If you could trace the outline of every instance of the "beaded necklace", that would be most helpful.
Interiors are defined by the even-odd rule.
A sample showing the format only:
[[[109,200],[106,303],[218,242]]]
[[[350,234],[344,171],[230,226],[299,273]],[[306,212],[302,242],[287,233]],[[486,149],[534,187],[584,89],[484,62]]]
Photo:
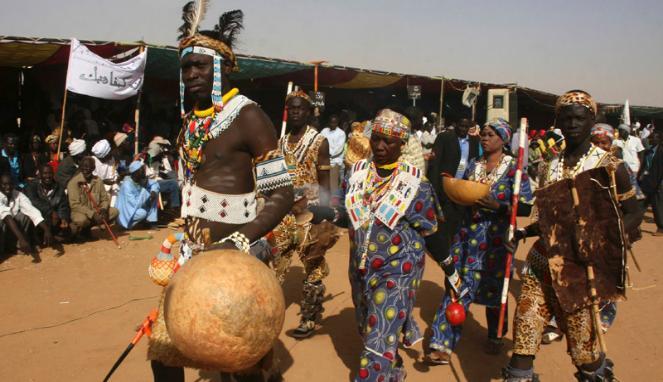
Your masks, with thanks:
[[[559,166],[557,166],[561,169],[562,173],[562,178],[571,178],[576,176],[580,172],[581,172],[584,167],[585,161],[593,154],[597,147],[592,143],[590,149],[577,161],[576,165],[572,168],[566,168],[564,161],[564,155],[560,155]]]
[[[188,180],[202,163],[202,153],[204,145],[210,138],[210,128],[216,117],[223,109],[223,106],[218,110],[214,105],[211,108],[200,111],[196,110],[188,115],[184,124],[185,128],[182,148],[183,160],[185,167],[185,176]],[[235,88],[225,94],[222,99],[222,105],[225,104],[237,94],[239,91]]]
[[[374,212],[379,206],[381,201],[387,194],[398,175],[400,167],[396,167],[394,171],[386,177],[381,177],[378,173],[374,162],[371,162],[365,182],[366,185],[362,201],[364,205],[369,207],[370,215],[365,237],[360,249],[360,258],[359,269],[362,270],[366,269],[366,264],[368,257],[368,247],[375,222]]]
[[[366,187],[363,198],[364,204],[368,206],[373,210],[377,207],[382,199],[387,193],[395,179],[399,171],[397,168],[384,178],[378,174],[375,164],[372,162],[367,172]]]
[[[497,173],[505,160],[505,155],[506,154],[502,153],[497,163],[492,170],[488,174],[487,169],[487,159],[483,158],[477,162],[478,168],[478,175],[475,171],[475,181],[486,184],[491,185],[497,180],[499,174]]]

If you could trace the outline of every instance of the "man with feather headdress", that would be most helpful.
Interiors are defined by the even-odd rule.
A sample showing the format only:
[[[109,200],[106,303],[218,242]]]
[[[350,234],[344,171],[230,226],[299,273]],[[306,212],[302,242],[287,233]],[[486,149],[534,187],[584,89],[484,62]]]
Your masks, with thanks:
[[[179,48],[181,68],[180,95],[183,128],[178,139],[180,154],[180,176],[184,181],[182,192],[182,216],[185,220],[186,245],[203,250],[216,243],[218,248],[234,248],[248,253],[253,251],[257,242],[277,225],[291,208],[293,201],[292,185],[284,160],[277,147],[276,131],[269,119],[257,104],[230,87],[227,74],[237,69],[237,60],[233,50],[238,32],[242,29],[243,15],[241,9],[224,13],[212,31],[198,31],[207,7],[207,0],[197,0],[184,6]],[[148,353],[155,381],[184,381],[183,366],[197,367],[174,347],[166,330],[161,303],[159,316],[153,327]],[[236,376],[237,381],[262,380],[261,376],[252,375]],[[264,198],[264,204],[258,212],[256,197],[258,193]]]

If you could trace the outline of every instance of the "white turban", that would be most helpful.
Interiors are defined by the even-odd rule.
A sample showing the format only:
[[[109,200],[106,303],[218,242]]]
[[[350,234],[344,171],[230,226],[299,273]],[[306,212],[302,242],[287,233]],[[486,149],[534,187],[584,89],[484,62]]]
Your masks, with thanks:
[[[115,144],[115,146],[119,146],[128,138],[127,134],[119,132],[117,133],[116,133],[113,139]]]
[[[95,156],[99,159],[103,159],[104,158],[110,153],[111,149],[110,143],[106,140],[104,139],[95,143],[91,150],[94,156]]]
[[[86,143],[84,140],[80,139],[75,139],[68,145],[69,151],[71,156],[75,156],[83,153],[86,149]]]

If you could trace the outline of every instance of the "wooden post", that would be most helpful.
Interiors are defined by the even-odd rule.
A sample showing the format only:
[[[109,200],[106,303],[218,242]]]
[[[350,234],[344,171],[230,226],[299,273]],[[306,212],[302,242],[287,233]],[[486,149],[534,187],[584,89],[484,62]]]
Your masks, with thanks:
[[[444,83],[445,81],[443,77],[440,81],[440,95],[439,99],[440,103],[439,109],[438,120],[438,131],[443,127],[442,124],[443,119],[444,101]]]
[[[314,61],[310,62],[314,65],[314,92],[318,93],[318,84],[319,70],[319,66],[327,61],[320,61]],[[317,118],[319,115],[319,108],[316,106],[314,110],[314,114]]]
[[[142,83],[141,88],[138,92],[134,118],[135,122],[135,155],[138,155],[139,151],[139,136],[140,136],[139,132],[140,122],[140,110],[142,90]],[[143,53],[146,47],[140,46],[139,54]],[[143,75],[143,85],[144,83],[144,73]]]
[[[17,112],[18,114],[16,120],[18,129],[21,129],[22,119],[22,98],[24,79],[24,75],[22,67],[19,71],[18,86],[18,105],[17,103],[18,108]]]

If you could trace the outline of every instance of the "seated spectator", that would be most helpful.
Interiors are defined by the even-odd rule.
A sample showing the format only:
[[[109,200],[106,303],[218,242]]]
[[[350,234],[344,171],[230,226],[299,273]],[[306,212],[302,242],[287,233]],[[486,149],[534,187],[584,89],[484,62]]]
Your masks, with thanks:
[[[55,173],[57,173],[59,163],[63,158],[63,154],[61,151],[58,156],[59,135],[51,134],[46,137],[45,142],[48,145],[47,154],[49,162]]]
[[[14,185],[10,174],[6,174],[0,175],[0,253],[7,253],[9,248],[9,242],[14,239],[21,251],[33,255],[33,262],[41,262],[40,257],[29,241],[31,225],[41,228],[44,233],[44,238],[43,245],[50,246],[54,240],[49,226],[45,222],[39,210],[35,208],[27,197],[21,192],[14,189]]]
[[[147,179],[145,165],[140,161],[133,161],[129,167],[129,175],[125,176],[118,195],[117,206],[119,213],[118,223],[125,229],[133,228],[136,224],[146,220],[151,225],[157,223],[157,202],[159,191],[159,183],[154,180]]]
[[[119,189],[115,158],[111,154],[111,145],[107,140],[103,139],[96,143],[91,149],[95,163],[95,169],[94,174],[100,178],[104,184],[106,191],[110,194],[111,200],[111,206],[114,208],[117,195]]]
[[[78,167],[85,154],[86,148],[86,141],[79,139],[74,139],[69,145],[69,156],[59,163],[56,175],[56,179],[62,188],[67,188],[70,181],[78,171]]]
[[[112,154],[117,164],[118,179],[123,179],[126,174],[128,165],[132,162],[132,148],[127,134],[120,132],[116,132],[113,138],[114,146]]]
[[[70,211],[67,197],[64,189],[54,180],[54,172],[51,166],[47,164],[43,164],[39,172],[39,178],[27,183],[25,191],[25,195],[29,198],[34,207],[38,209],[53,234],[61,236],[68,236],[69,232],[70,216]]]
[[[169,195],[168,206],[169,209],[179,209],[180,205],[180,191],[177,179],[177,175],[173,169],[171,164],[164,152],[162,145],[153,141],[148,146],[147,155],[147,165],[146,172],[147,178],[158,183],[159,187],[161,193],[165,193]]]
[[[48,163],[49,160],[48,155],[44,150],[41,137],[37,134],[33,134],[31,137],[29,149],[30,153],[24,153],[22,157],[23,176],[26,182],[36,179],[39,175],[39,171],[42,165]]]
[[[18,151],[19,139],[14,133],[5,134],[4,142],[4,146],[0,154],[6,160],[9,165],[9,171],[12,180],[15,186],[21,190],[24,186],[24,172],[21,158]]]
[[[80,172],[75,175],[69,182],[67,188],[67,192],[71,213],[71,224],[70,224],[72,235],[76,236],[80,233],[91,239],[91,230],[92,225],[102,225],[104,220],[109,224],[117,218],[118,214],[117,209],[110,207],[110,196],[105,190],[103,182],[93,174],[95,167],[94,159],[90,157],[84,157],[80,163]]]

